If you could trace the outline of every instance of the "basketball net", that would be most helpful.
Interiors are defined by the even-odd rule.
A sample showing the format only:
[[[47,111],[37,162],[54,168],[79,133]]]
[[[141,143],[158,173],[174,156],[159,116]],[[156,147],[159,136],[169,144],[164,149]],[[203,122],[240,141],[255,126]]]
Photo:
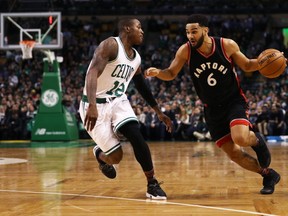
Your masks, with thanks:
[[[20,44],[19,42],[22,52],[22,59],[32,59],[33,55],[32,57],[32,52],[33,48],[35,45],[36,41],[30,40],[22,40],[24,41],[20,41]]]

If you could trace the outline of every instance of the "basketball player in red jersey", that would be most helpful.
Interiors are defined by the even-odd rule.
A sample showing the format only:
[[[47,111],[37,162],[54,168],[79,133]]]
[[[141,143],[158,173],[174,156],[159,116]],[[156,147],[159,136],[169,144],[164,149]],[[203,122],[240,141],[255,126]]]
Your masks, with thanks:
[[[248,119],[248,107],[246,99],[241,88],[233,65],[236,64],[245,72],[253,72],[258,70],[257,59],[249,59],[241,52],[237,43],[231,39],[225,38],[212,37],[208,35],[209,30],[208,25],[208,17],[201,15],[193,15],[188,18],[186,26],[186,35],[189,41],[182,45],[176,53],[175,57],[168,68],[164,69],[158,69],[153,67],[149,68],[145,71],[145,76],[155,76],[163,80],[168,81],[174,79],[186,63],[188,63],[191,77],[196,91],[204,106],[205,119],[212,137],[216,143],[229,157],[233,161],[242,167],[253,172],[258,173],[263,177],[263,187],[260,191],[261,194],[273,194],[275,185],[280,181],[280,175],[274,170],[269,167],[271,160],[271,156],[265,140],[262,134],[253,132],[251,124]],[[242,150],[242,147],[247,147],[250,146],[256,153],[258,161],[253,157]]]

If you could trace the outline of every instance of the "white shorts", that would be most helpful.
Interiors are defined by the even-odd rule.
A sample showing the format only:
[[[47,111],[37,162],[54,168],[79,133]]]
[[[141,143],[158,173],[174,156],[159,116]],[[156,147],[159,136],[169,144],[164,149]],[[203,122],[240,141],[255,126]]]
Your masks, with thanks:
[[[127,122],[132,121],[138,121],[136,116],[126,95],[125,94],[120,97],[118,97],[111,101],[104,103],[97,103],[98,117],[95,126],[92,131],[87,131],[86,126],[85,128],[88,133],[94,141],[100,148],[105,154],[109,154],[115,150],[120,147],[120,139],[118,135],[117,137],[118,130],[121,126]],[[84,119],[86,115],[87,108],[90,105],[86,102],[81,101],[79,108],[79,113],[81,118],[84,125]]]

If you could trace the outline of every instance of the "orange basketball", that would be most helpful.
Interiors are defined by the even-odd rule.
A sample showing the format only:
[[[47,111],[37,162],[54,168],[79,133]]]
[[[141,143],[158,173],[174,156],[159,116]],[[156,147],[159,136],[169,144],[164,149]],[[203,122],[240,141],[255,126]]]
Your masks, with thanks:
[[[259,55],[257,59],[259,67],[260,68],[259,71],[262,75],[268,78],[275,78],[281,75],[284,71],[287,65],[286,64],[286,59],[282,53],[279,50],[270,48],[265,50]]]

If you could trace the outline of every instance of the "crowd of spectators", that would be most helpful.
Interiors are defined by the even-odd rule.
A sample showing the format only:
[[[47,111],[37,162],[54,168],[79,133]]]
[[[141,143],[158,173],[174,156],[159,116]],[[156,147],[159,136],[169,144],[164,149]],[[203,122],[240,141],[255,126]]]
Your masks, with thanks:
[[[185,67],[174,81],[164,82],[156,78],[146,79],[153,93],[162,109],[172,120],[174,124],[174,131],[171,135],[165,131],[165,127],[157,118],[153,110],[149,107],[131,84],[127,92],[132,106],[139,119],[141,130],[146,140],[211,140],[203,114],[203,105],[197,96],[187,69]],[[40,102],[43,67],[43,54],[33,50],[33,59],[27,60],[19,60],[20,51],[11,51],[0,51],[0,139],[31,139],[31,129]],[[63,97],[63,104],[77,119],[81,138],[89,138],[84,130],[77,111],[81,98],[85,73],[96,47],[103,38],[113,34],[115,20],[105,21],[95,17],[84,21],[78,17],[72,18],[63,18],[62,23],[63,39],[64,43],[63,49],[55,51],[56,56],[63,56],[64,60],[61,64],[61,74]],[[288,71],[276,79],[267,79],[257,73],[246,74],[236,68],[245,94],[249,102],[250,110],[250,119],[254,126],[265,135],[282,135],[287,134],[288,114]],[[271,24],[271,17],[258,15],[254,16],[250,15],[238,17],[234,16],[210,16],[210,35],[229,37],[238,42],[242,51],[249,57],[257,57],[262,50],[269,48],[275,48],[282,51],[287,55],[287,50],[281,29],[273,28]],[[149,16],[142,21],[145,34],[145,44],[137,48],[142,56],[142,67],[147,68],[151,66],[166,67],[169,63],[179,46],[186,41],[185,28],[185,20]]]
[[[101,15],[122,15],[126,14],[143,15],[159,14],[164,15],[186,15],[192,13],[208,13],[206,14],[214,13],[225,14],[240,13],[245,14],[249,13],[253,14],[266,13],[283,13],[287,12],[288,4],[286,1],[280,0],[274,0],[272,3],[271,0],[255,0],[251,1],[235,0],[231,1],[223,0],[182,0],[180,5],[178,0],[159,0],[155,1],[147,0],[40,0],[20,0],[16,1],[6,0],[1,0],[0,11],[6,12],[7,10],[16,12],[33,11],[39,12],[40,11],[60,11],[65,15],[92,15],[96,14]]]

